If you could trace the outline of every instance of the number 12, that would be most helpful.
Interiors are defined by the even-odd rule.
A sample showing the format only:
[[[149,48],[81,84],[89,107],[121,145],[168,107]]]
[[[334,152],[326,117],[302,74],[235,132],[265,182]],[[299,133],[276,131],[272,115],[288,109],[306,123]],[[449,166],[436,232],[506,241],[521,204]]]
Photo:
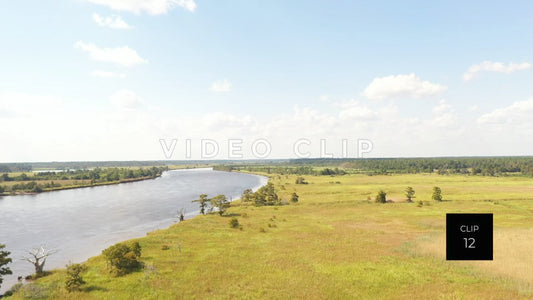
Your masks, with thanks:
[[[465,242],[465,248],[475,248],[474,242],[475,244],[475,239],[473,238],[463,238]]]

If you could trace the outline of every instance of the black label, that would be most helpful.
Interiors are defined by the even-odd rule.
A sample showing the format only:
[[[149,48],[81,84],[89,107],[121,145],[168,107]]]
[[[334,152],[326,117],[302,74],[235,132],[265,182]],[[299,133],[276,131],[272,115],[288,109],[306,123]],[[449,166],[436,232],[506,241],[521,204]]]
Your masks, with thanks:
[[[446,260],[493,260],[493,214],[446,214]]]

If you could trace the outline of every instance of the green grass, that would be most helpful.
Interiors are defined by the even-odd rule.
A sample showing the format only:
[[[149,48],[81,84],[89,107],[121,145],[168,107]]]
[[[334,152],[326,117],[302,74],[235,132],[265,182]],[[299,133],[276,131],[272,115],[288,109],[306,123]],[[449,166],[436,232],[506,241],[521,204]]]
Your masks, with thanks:
[[[138,240],[143,248],[144,270],[117,278],[111,277],[101,256],[92,258],[87,262],[89,269],[84,278],[87,282],[84,292],[67,293],[64,287],[65,270],[58,270],[34,283],[42,287],[43,296],[50,298],[91,299],[148,299],[203,298],[226,299],[233,298],[308,299],[533,299],[533,264],[530,253],[533,243],[529,238],[533,230],[533,179],[524,177],[508,177],[496,178],[476,176],[403,175],[381,176],[349,175],[336,177],[320,176],[304,176],[310,184],[294,185],[296,176],[270,175],[281,196],[288,200],[295,190],[300,197],[300,203],[277,207],[256,207],[234,203],[226,218],[215,215],[200,216],[163,230],[155,231]],[[447,262],[444,256],[443,234],[445,229],[445,215],[449,212],[494,212],[495,235],[494,262]],[[429,201],[421,207],[403,201],[403,190],[410,185],[416,190],[416,200]],[[378,204],[366,200],[369,195],[373,199],[380,188],[396,203]],[[432,186],[441,186],[445,202],[435,202],[430,200]],[[243,230],[229,228],[228,223],[231,217],[237,217]],[[15,299],[23,298],[23,292],[16,294]],[[162,250],[162,245],[169,245],[169,250]]]

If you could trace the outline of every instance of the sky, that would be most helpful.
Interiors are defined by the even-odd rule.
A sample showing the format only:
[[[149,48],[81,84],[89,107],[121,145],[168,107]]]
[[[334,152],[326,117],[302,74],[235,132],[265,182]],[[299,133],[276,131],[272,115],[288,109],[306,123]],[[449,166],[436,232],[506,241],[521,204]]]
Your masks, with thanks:
[[[533,21],[531,0],[495,3],[480,1],[300,1],[107,0],[19,1],[0,3],[0,162],[128,160],[158,160],[326,157],[401,157],[533,155]]]

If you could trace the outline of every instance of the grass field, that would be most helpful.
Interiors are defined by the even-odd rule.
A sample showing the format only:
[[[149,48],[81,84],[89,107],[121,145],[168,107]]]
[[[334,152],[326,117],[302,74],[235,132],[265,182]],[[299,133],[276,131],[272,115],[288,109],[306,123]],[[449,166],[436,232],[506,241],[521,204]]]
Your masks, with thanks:
[[[277,207],[257,207],[234,203],[227,216],[209,215],[197,217],[166,229],[153,232],[138,240],[143,248],[144,270],[116,278],[110,277],[102,256],[91,258],[86,264],[90,267],[84,277],[87,283],[83,292],[68,293],[64,287],[65,270],[59,270],[20,291],[12,298],[21,299],[25,296],[42,296],[46,298],[89,299],[149,299],[204,298],[227,299],[233,298],[308,299],[533,299],[533,179],[524,177],[503,177],[415,175],[369,176],[364,175],[328,176],[304,176],[309,184],[295,185],[295,176],[271,175],[271,179],[285,200],[295,190],[300,197],[300,203]],[[494,261],[445,261],[445,214],[451,212],[482,212],[494,214]],[[373,199],[379,189],[384,189],[395,203],[379,204],[367,201],[368,195]],[[404,203],[403,189],[411,185],[416,191],[415,203]],[[441,186],[445,202],[430,201],[432,186]],[[229,228],[230,217],[237,217],[243,230]],[[417,200],[424,201],[422,207],[417,207]],[[165,244],[169,250],[161,250]]]

